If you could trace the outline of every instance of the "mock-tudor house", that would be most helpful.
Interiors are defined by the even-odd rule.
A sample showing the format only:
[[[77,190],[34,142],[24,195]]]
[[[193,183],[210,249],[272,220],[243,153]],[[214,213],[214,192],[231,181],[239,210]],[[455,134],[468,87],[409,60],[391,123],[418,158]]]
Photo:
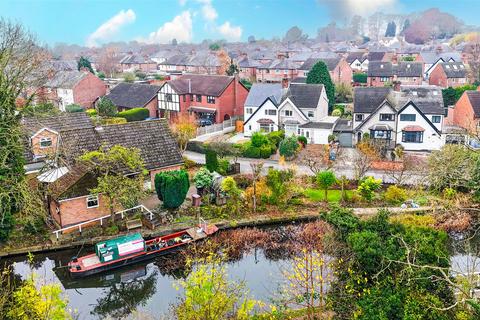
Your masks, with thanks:
[[[394,73],[393,66],[391,62],[376,61],[370,61],[368,66],[367,79],[367,85],[374,87],[381,87],[392,84],[394,79]]]
[[[480,91],[472,91],[466,90],[462,95],[453,108],[449,108],[448,116],[446,119],[449,125],[453,125],[461,127],[467,130],[470,134],[478,136],[480,132]]]
[[[354,95],[354,107],[353,128],[356,142],[360,141],[365,133],[369,134],[370,138],[384,142],[387,147],[392,149],[397,145],[402,145],[406,150],[419,151],[439,150],[445,142],[442,136],[442,131],[444,112],[442,93],[439,87],[425,85],[427,86],[400,86],[398,91],[391,88],[383,87],[355,88]]]
[[[100,127],[95,127],[89,117],[84,113],[65,114],[55,117],[39,118],[23,118],[23,126],[25,134],[27,167],[33,168],[37,165],[37,170],[29,170],[33,174],[38,174],[37,179],[46,185],[48,207],[54,220],[61,228],[107,215],[109,212],[106,199],[100,195],[90,194],[89,190],[95,187],[97,180],[94,173],[78,161],[78,157],[86,152],[97,150],[101,147],[109,148],[115,145],[120,145],[130,148],[134,147],[138,149],[143,160],[145,168],[150,173],[147,183],[151,188],[156,172],[179,169],[183,161],[178,147],[165,119],[134,122],[123,124]],[[123,170],[121,174],[132,175],[137,174]],[[43,165],[39,166],[39,161],[43,161]]]
[[[400,62],[394,66],[394,81],[398,81],[403,85],[421,85],[423,80],[423,67],[422,63],[418,62]]]
[[[260,131],[269,132],[279,130],[278,115],[278,107],[282,98],[284,89],[280,83],[254,83],[251,87],[244,106],[244,116],[245,120],[244,125],[244,135],[248,137],[252,135],[255,132]]]
[[[348,62],[353,71],[362,72],[366,72],[368,69],[368,63],[369,61],[365,52],[350,52],[346,58],[347,64]]]
[[[439,63],[448,62],[462,62],[460,53],[456,52],[434,52],[428,51],[430,52],[420,52],[418,56],[416,57],[416,61],[424,63],[423,71],[424,69],[424,79],[428,80],[432,71]]]
[[[322,61],[326,64],[328,70],[331,78],[334,83],[340,83],[351,84],[353,76],[353,72],[351,67],[345,59],[337,57],[338,58],[326,58],[322,59],[310,58],[305,61],[299,69],[299,76],[306,77],[311,69],[317,62]]]
[[[158,105],[158,93],[161,87],[154,85],[122,82],[115,86],[106,97],[112,101],[117,107],[119,112],[134,108],[147,108],[149,111],[149,118],[159,118]]]
[[[157,70],[157,63],[154,61],[148,58],[138,54],[128,54],[119,61],[120,70],[123,72],[135,72],[133,71],[151,72]]]
[[[444,88],[451,87],[455,87],[462,86],[467,84],[467,72],[465,66],[462,62],[443,62],[437,64],[433,69],[430,74],[429,80],[429,84],[439,86]]]
[[[37,90],[37,95],[36,102],[49,102],[59,107],[60,111],[65,111],[65,106],[72,104],[77,104],[86,109],[93,107],[95,101],[106,93],[106,86],[103,81],[93,74],[87,71],[80,71],[74,70],[72,71],[60,71],[54,72],[53,76],[49,79],[43,87]]]
[[[238,77],[231,76],[186,74],[173,80],[167,81],[161,88],[158,94],[160,116],[174,118],[181,114],[193,114],[198,118],[208,118],[217,123],[221,123],[225,120],[227,120],[234,116],[239,116],[243,115],[244,105],[249,90],[239,81]]]

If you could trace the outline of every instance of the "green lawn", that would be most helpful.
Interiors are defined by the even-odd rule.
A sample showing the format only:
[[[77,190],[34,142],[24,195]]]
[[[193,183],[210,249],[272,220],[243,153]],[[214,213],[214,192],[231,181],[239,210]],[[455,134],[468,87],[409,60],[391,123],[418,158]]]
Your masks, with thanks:
[[[317,202],[324,201],[325,197],[324,190],[316,189],[306,189],[304,193],[306,197],[313,201]],[[328,202],[339,202],[341,199],[341,190],[328,190]],[[353,194],[353,190],[345,190],[347,198],[351,198]]]

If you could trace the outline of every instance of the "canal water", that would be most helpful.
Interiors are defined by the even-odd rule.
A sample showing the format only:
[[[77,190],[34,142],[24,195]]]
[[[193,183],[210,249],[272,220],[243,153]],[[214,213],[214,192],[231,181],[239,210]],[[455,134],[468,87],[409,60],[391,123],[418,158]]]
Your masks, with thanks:
[[[160,257],[152,261],[127,267],[82,279],[74,280],[70,278],[65,267],[69,260],[78,253],[77,249],[35,255],[33,263],[28,263],[25,256],[16,258],[6,261],[1,261],[2,265],[6,262],[13,265],[14,272],[24,278],[33,272],[38,276],[37,281],[41,283],[57,283],[61,286],[69,301],[69,306],[77,311],[80,319],[103,319],[107,317],[114,319],[121,318],[131,314],[133,310],[159,318],[164,317],[168,319],[168,314],[182,293],[175,288],[175,284],[188,273],[185,269],[185,260],[179,259],[174,255]],[[232,280],[244,280],[252,297],[268,304],[283,280],[282,271],[288,268],[288,257],[282,257],[282,254],[272,254],[261,249],[243,250],[234,260],[227,263],[227,273]],[[87,254],[88,250],[83,249],[80,255]]]

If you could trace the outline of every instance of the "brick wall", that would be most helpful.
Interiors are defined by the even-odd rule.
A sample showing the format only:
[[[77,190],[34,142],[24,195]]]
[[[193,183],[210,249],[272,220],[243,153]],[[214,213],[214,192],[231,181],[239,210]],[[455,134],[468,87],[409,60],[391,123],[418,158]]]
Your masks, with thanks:
[[[477,124],[479,123],[480,119],[474,117],[474,112],[469,99],[465,91],[455,105],[453,113],[453,119],[449,120],[454,124],[464,128],[470,132],[475,134],[477,129]],[[450,118],[450,112],[449,115]]]
[[[63,227],[70,225],[77,224],[89,220],[101,217],[110,213],[106,199],[101,194],[99,197],[99,206],[94,208],[87,208],[87,196],[77,197],[78,198],[67,199],[55,202],[50,207],[51,214],[58,223]],[[59,211],[59,215],[56,211],[58,207]]]
[[[447,77],[443,69],[440,65],[437,65],[430,74],[429,80],[429,84],[432,85],[436,85],[444,88],[448,87]]]
[[[146,107],[149,111],[149,117],[156,118],[159,116],[158,111],[159,111],[158,106],[158,95],[156,95],[149,103],[145,105],[145,109]]]
[[[55,153],[57,148],[58,135],[48,130],[45,129],[39,133],[34,137],[31,140],[32,147],[32,151],[34,155],[51,155]],[[53,141],[50,147],[41,148],[40,146],[40,142],[42,138],[49,138]]]
[[[74,102],[80,105],[85,108],[93,108],[93,104],[96,99],[106,94],[106,86],[104,82],[100,79],[88,71],[88,75],[81,80],[73,89]]]
[[[389,77],[387,82],[383,82],[379,80],[382,78],[378,77],[368,77],[367,80],[367,84],[368,86],[377,87],[384,87],[386,83],[390,85],[393,81],[393,77]]]
[[[332,72],[330,72],[331,78],[332,76],[332,81],[336,83],[340,83],[351,84],[352,82],[353,77],[353,73],[352,69],[348,63],[344,60],[342,59]]]

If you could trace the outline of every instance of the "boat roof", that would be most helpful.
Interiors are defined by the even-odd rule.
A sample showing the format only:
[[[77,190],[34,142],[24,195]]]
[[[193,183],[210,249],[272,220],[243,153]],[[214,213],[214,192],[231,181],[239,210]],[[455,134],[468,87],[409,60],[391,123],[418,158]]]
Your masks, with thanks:
[[[107,246],[115,245],[120,243],[124,243],[136,240],[144,240],[141,234],[137,232],[138,233],[129,234],[112,239],[107,240],[97,243],[97,245],[104,244]]]

